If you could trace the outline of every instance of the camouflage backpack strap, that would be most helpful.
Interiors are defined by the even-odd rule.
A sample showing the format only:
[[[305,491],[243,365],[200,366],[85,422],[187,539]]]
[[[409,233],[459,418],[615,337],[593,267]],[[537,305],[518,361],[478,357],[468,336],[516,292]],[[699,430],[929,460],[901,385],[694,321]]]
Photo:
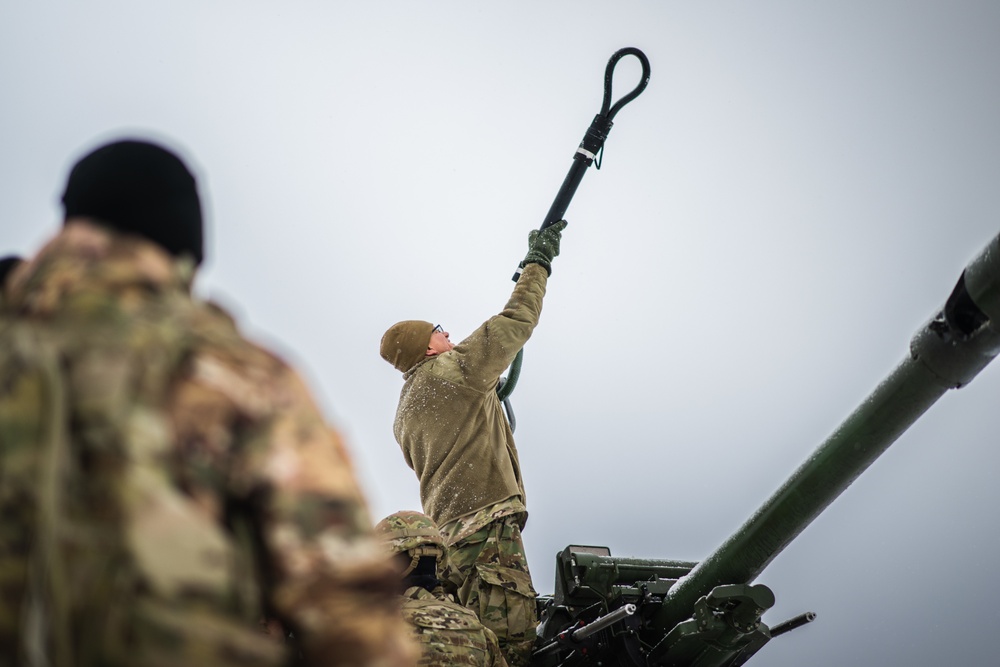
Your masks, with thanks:
[[[59,356],[56,346],[36,330],[24,324],[5,322],[0,337],[0,513],[4,518],[0,532],[0,591],[3,613],[0,619],[0,643],[10,650],[20,665],[73,665],[73,656],[70,650],[67,592],[68,575],[58,554],[58,535],[63,529],[60,519],[68,445],[66,396],[59,370]]]

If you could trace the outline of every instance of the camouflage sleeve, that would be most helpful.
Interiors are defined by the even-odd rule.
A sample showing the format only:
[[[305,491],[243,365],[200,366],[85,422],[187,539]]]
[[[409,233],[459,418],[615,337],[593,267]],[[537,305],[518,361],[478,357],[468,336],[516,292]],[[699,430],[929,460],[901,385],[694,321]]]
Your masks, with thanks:
[[[528,264],[524,269],[504,309],[497,315],[491,318],[454,349],[466,362],[459,365],[467,371],[469,385],[478,387],[484,382],[495,381],[529,339],[539,319],[547,282],[547,274],[544,268],[537,264]]]
[[[261,533],[263,578],[268,582],[265,602],[294,633],[308,665],[413,665],[413,652],[399,611],[392,569],[371,537],[371,522],[346,452],[337,433],[326,424],[300,378],[285,366],[276,377],[269,380],[269,392],[278,405],[268,418],[250,428],[239,448],[242,453],[232,473],[231,484],[251,496]]]
[[[488,662],[486,663],[486,667],[508,667],[508,664],[500,649],[498,640],[495,633],[487,627],[483,626],[488,646],[489,654]]]

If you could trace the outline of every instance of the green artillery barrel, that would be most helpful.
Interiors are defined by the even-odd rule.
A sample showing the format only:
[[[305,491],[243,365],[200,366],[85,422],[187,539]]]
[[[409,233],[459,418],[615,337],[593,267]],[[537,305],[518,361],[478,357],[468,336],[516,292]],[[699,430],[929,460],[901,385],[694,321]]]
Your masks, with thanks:
[[[751,583],[765,567],[815,518],[947,390],[967,385],[1000,351],[1000,239],[999,235],[967,266],[943,309],[913,336],[909,355],[804,463],[728,540],[670,589],[651,622],[666,631],[690,617],[695,602],[721,584]]]

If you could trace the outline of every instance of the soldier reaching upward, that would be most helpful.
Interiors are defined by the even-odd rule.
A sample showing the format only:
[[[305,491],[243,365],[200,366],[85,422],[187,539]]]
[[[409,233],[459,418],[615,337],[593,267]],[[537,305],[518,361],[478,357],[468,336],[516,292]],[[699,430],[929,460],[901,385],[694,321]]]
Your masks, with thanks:
[[[477,612],[484,624],[495,632],[509,664],[519,666],[528,664],[537,623],[533,588],[520,534],[527,517],[524,488],[514,439],[496,392],[500,374],[508,367],[537,324],[552,260],[557,256],[565,220],[529,235],[529,250],[522,264],[523,271],[505,308],[456,346],[451,343],[449,333],[427,321],[409,320],[394,324],[381,339],[380,355],[405,375],[393,431],[408,465],[418,474],[423,509],[441,527],[452,561],[463,579],[456,582],[460,601]]]
[[[494,633],[483,625],[473,611],[456,603],[453,598],[445,593],[439,576],[447,559],[443,538],[433,520],[420,512],[400,511],[387,517],[376,525],[375,530],[399,565],[402,579],[403,616],[412,628],[422,651],[419,664],[428,667],[450,667],[454,665],[466,665],[470,667],[507,667]]]
[[[415,651],[397,611],[394,576],[372,535],[368,516],[340,437],[324,421],[300,378],[281,359],[243,339],[229,315],[190,296],[191,281],[202,258],[202,214],[195,180],[181,160],[160,146],[140,141],[119,141],[94,150],[73,167],[63,198],[66,219],[62,231],[13,275],[7,307],[0,321],[0,627],[0,664],[92,667],[191,665],[276,666],[290,662],[285,645],[261,634],[256,623],[264,615],[293,630],[306,665],[412,665]]]

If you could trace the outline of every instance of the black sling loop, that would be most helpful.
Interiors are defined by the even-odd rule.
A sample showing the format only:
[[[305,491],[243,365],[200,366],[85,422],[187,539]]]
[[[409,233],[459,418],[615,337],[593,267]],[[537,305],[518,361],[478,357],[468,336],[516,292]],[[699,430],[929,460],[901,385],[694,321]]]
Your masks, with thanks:
[[[615,52],[608,61],[605,72],[603,101],[601,111],[596,115],[573,156],[573,163],[540,228],[542,230],[562,219],[587,169],[596,162],[596,169],[600,169],[604,143],[613,124],[613,119],[622,108],[642,93],[649,81],[650,71],[649,61],[642,51],[633,47],[626,47]],[[616,65],[624,56],[634,55],[640,62],[642,69],[641,79],[632,91],[622,97],[612,106],[611,101],[613,76]],[[509,399],[519,377],[523,354],[523,347],[516,355],[510,367],[508,377],[501,379],[496,390],[499,399],[503,402],[512,431],[516,425]],[[515,283],[520,277],[522,269],[518,268],[512,279]]]

